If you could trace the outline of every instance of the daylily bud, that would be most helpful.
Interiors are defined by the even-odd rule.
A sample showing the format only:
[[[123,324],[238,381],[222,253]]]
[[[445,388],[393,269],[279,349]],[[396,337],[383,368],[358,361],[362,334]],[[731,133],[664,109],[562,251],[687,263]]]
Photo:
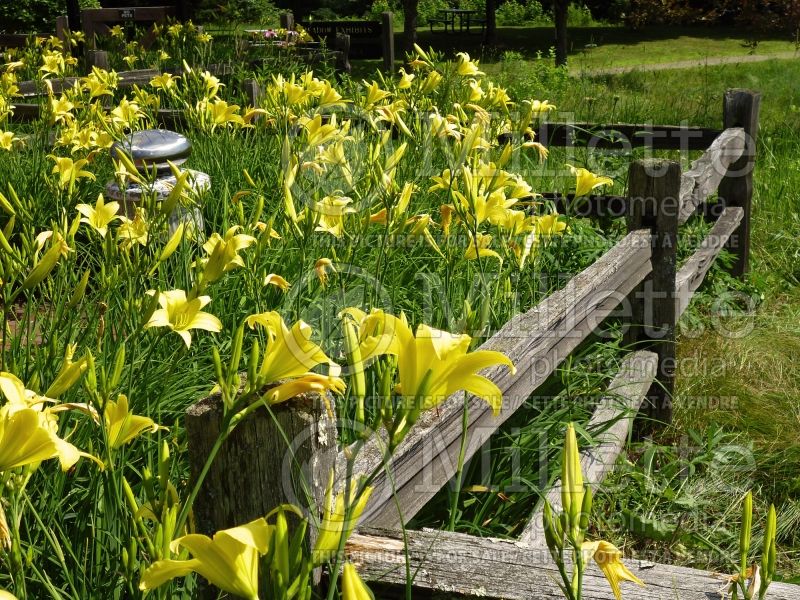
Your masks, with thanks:
[[[185,222],[181,222],[178,226],[173,234],[164,247],[158,259],[159,263],[166,261],[177,249],[183,237],[185,228]]]
[[[125,362],[125,345],[122,341],[117,351],[115,357],[114,369],[109,383],[110,389],[112,390],[118,386],[121,378]]]
[[[69,310],[75,309],[84,297],[89,278],[90,271],[86,270],[65,307]]]
[[[67,244],[61,236],[56,234],[51,247],[32,270],[22,284],[22,289],[27,290],[35,287],[49,275],[61,257],[67,253],[70,249]]]
[[[740,574],[743,578],[748,566],[748,557],[751,539],[752,517],[752,511],[753,507],[752,500],[752,491],[749,491],[744,498],[742,510],[742,521],[740,535]]]
[[[345,316],[343,321],[345,349],[345,353],[352,372],[350,380],[352,395],[356,400],[357,404],[356,413],[356,422],[361,425],[365,423],[364,403],[366,392],[366,388],[364,368],[356,327],[351,318]]]

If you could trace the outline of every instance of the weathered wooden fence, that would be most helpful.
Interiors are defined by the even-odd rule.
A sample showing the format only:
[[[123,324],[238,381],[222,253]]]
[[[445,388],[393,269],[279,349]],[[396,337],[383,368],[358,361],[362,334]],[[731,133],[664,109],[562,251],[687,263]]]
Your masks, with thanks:
[[[596,488],[613,466],[627,439],[636,411],[657,423],[669,422],[675,371],[675,325],[723,247],[735,254],[734,273],[743,276],[748,266],[750,204],[760,95],[746,90],[730,90],[724,95],[724,130],[683,127],[543,123],[538,140],[550,146],[588,142],[596,147],[648,147],[678,150],[707,148],[684,174],[677,162],[660,159],[639,160],[630,165],[627,197],[593,196],[582,209],[589,215],[604,216],[611,210],[627,217],[629,233],[597,261],[535,307],[511,319],[480,348],[504,351],[517,365],[516,377],[500,366],[484,372],[504,393],[503,407],[496,418],[484,402],[469,398],[469,419],[465,458],[469,460],[481,447],[581,342],[622,304],[629,309],[627,340],[633,346],[591,419],[593,425],[613,423],[582,456],[587,483]],[[345,551],[381,598],[404,597],[407,567],[413,575],[413,598],[561,598],[556,570],[543,543],[540,501],[518,540],[502,540],[438,531],[398,531],[455,475],[461,443],[464,396],[456,393],[435,411],[424,413],[374,482],[375,490]],[[260,487],[270,486],[270,503],[303,497],[286,456],[274,458],[274,444],[281,439],[276,423],[286,424],[285,406],[279,419],[265,411],[259,417],[260,439],[229,440],[223,449],[224,481],[216,477],[205,486],[197,501],[199,514],[213,513],[214,528],[225,527],[262,515],[267,508]],[[630,600],[718,598],[726,580],[719,574],[634,560],[628,564],[647,587],[627,587],[624,596]],[[308,418],[308,400],[294,411],[308,432],[295,439],[294,457],[303,457],[301,480],[309,497],[319,497],[319,465],[338,463],[340,472],[349,449],[339,448],[319,431],[322,421]],[[716,222],[692,256],[678,269],[675,250],[679,227],[698,210]],[[379,433],[358,454],[354,472],[370,473],[384,462],[384,440]],[[584,598],[610,600],[614,596],[600,572],[593,568],[586,576]],[[799,586],[772,584],[770,599],[800,599]],[[236,515],[218,508],[217,499],[238,491]],[[207,435],[189,434],[189,447],[205,447]],[[560,505],[558,481],[545,495],[555,507]],[[198,408],[192,406],[186,416],[196,430]],[[208,454],[193,451],[192,461],[199,466]],[[204,399],[203,410],[219,399]],[[716,190],[718,202],[707,202]],[[552,197],[564,205],[569,199]]]

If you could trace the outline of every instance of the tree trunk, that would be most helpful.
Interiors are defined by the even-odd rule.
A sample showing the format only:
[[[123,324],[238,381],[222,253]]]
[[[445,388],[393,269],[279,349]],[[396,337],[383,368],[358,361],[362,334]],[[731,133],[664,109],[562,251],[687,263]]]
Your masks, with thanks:
[[[496,0],[486,0],[486,21],[484,43],[487,46],[494,46],[496,39],[496,16],[495,14],[497,6]]]
[[[568,48],[567,35],[567,17],[569,0],[555,0],[554,5],[554,13],[556,44],[556,54],[555,61],[557,66],[564,66],[567,62],[567,52]]]
[[[404,25],[403,44],[405,52],[413,52],[413,47],[417,40],[418,0],[403,0],[404,18]]]

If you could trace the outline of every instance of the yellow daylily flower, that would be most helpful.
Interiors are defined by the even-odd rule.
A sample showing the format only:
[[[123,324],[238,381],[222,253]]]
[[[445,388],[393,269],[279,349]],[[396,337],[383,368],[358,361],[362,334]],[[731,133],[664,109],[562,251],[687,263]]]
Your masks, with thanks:
[[[258,325],[265,328],[269,341],[258,373],[265,383],[271,383],[280,380],[309,375],[310,370],[320,364],[327,362],[333,375],[338,375],[340,368],[323,351],[320,347],[311,340],[312,328],[302,320],[296,322],[290,329],[286,324],[280,314],[274,311],[250,315],[245,321],[251,329]]]
[[[13,147],[14,142],[18,142],[20,138],[17,138],[13,132],[0,130],[0,149],[11,151]]]
[[[279,288],[284,291],[288,290],[292,286],[289,282],[281,276],[273,273],[267,275],[264,281],[265,286],[269,285],[273,285]]]
[[[328,280],[328,271],[332,272],[336,272],[332,262],[329,258],[322,257],[316,261],[314,269],[321,284],[324,288]]]
[[[323,509],[323,515],[315,545],[312,554],[312,559],[317,566],[333,559],[339,547],[341,538],[347,540],[355,527],[362,513],[373,490],[371,486],[366,487],[356,503],[357,480],[351,484],[350,495],[350,503],[356,502],[351,508],[351,518],[346,521],[345,492],[341,491],[333,499],[332,486],[328,488]]]
[[[495,251],[490,249],[492,239],[492,235],[483,234],[479,232],[475,238],[470,231],[469,235],[470,241],[464,256],[468,260],[475,260],[480,256],[488,256],[496,258],[502,263],[503,258]]]
[[[588,195],[593,190],[601,186],[613,184],[613,180],[605,176],[599,176],[591,172],[584,168],[577,168],[571,165],[566,165],[576,178],[576,185],[575,196],[578,197]]]
[[[105,203],[103,195],[99,194],[97,201],[94,207],[87,204],[80,204],[76,206],[76,210],[83,215],[80,221],[89,225],[93,228],[104,238],[107,232],[109,223],[121,217],[117,214],[119,210],[119,203],[115,201]]]
[[[151,419],[143,416],[133,414],[129,409],[127,396],[120,394],[116,402],[108,400],[105,407],[104,416],[109,443],[112,449],[118,449],[148,429],[153,434],[161,427]]]
[[[180,76],[174,76],[168,73],[165,73],[154,77],[150,82],[150,85],[156,89],[160,89],[166,92],[176,89],[178,80],[180,79]]]
[[[374,595],[365,584],[359,575],[354,565],[349,561],[344,564],[342,575],[342,594],[343,600],[374,600]]]
[[[111,111],[112,122],[122,128],[130,128],[133,124],[144,116],[138,104],[130,101],[125,96],[120,102],[118,106]]]
[[[146,247],[148,240],[148,225],[145,210],[137,207],[135,216],[133,220],[128,219],[125,217],[119,217],[124,222],[119,228],[117,232],[118,239],[122,241],[123,247],[127,248],[136,243]]]
[[[82,456],[92,459],[102,466],[96,458],[79,450],[75,446],[58,436],[58,422],[55,412],[72,408],[83,408],[83,406],[68,404],[46,409],[45,404],[53,400],[26,389],[23,383],[14,375],[6,372],[0,372],[0,390],[8,402],[0,410],[0,472],[28,465],[36,465],[41,462],[53,458],[58,458],[62,469],[67,472]]]
[[[188,301],[184,290],[172,290],[158,294],[160,309],[155,311],[144,327],[148,328],[155,327],[167,327],[180,335],[188,349],[191,343],[190,329],[201,329],[212,332],[218,332],[222,330],[222,325],[218,318],[211,314],[200,310],[212,300],[209,296],[199,296]]]
[[[59,52],[48,52],[42,56],[43,65],[38,70],[43,72],[45,77],[52,75],[59,75],[63,73],[65,66],[64,56]]]
[[[258,600],[258,572],[259,556],[268,552],[274,527],[267,524],[263,517],[244,525],[216,532],[212,538],[198,534],[190,534],[176,539],[169,545],[172,552],[177,553],[181,547],[188,550],[193,558],[185,560],[159,560],[146,569],[142,576],[139,587],[142,591],[156,588],[176,577],[183,577],[192,572],[198,573],[212,584],[222,590],[249,600]]]
[[[502,403],[502,393],[495,383],[477,372],[492,365],[505,364],[513,374],[516,370],[510,359],[501,352],[487,350],[469,351],[471,336],[464,334],[459,335],[435,329],[423,324],[419,325],[414,336],[403,314],[399,318],[379,310],[375,310],[360,323],[360,337],[362,345],[362,358],[366,361],[382,354],[397,355],[399,375],[398,393],[416,404],[409,410],[409,425],[414,423],[420,412],[438,405],[456,391],[464,390],[486,401],[492,408],[495,415],[499,413]]]
[[[593,558],[607,579],[615,596],[616,600],[622,600],[622,596],[620,586],[620,581],[630,581],[642,586],[645,586],[644,582],[631,573],[629,569],[624,565],[621,559],[622,555],[621,551],[612,544],[605,541],[597,541],[595,542],[584,542],[581,547],[581,551],[585,554]]]
[[[314,211],[318,217],[318,224],[314,231],[331,233],[335,238],[340,238],[344,232],[344,218],[346,214],[350,214],[356,212],[354,208],[350,207],[352,199],[346,196],[328,195],[322,201],[314,203]]]
[[[561,234],[567,229],[567,224],[559,220],[559,214],[555,212],[550,214],[537,217],[535,221],[536,229],[537,234],[549,236]]]
[[[74,162],[72,158],[66,157],[59,157],[52,155],[48,156],[56,162],[51,172],[59,175],[59,180],[58,185],[63,189],[71,188],[77,180],[84,178],[95,180],[95,176],[90,172],[82,169],[88,164],[88,159],[79,159]]]
[[[255,243],[256,239],[248,234],[238,233],[240,226],[233,226],[226,231],[225,235],[221,236],[216,232],[212,234],[202,247],[208,256],[203,260],[205,264],[203,274],[203,281],[208,284],[219,280],[225,272],[245,266],[243,259],[237,252]]]
[[[410,88],[414,79],[417,75],[407,73],[404,68],[399,69],[400,79],[398,82],[397,87],[401,90]]]
[[[0,600],[18,600],[16,596],[7,591],[4,590],[0,590]]]
[[[484,75],[484,73],[479,70],[477,61],[472,61],[467,53],[463,52],[457,53],[457,73],[462,76],[471,76]]]

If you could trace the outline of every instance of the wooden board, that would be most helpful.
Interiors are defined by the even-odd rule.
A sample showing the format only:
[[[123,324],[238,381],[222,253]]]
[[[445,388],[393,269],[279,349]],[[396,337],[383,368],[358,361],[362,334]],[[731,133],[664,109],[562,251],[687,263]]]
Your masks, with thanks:
[[[706,201],[709,196],[715,192],[728,171],[729,167],[741,157],[745,149],[746,137],[743,128],[731,128],[724,131],[718,136],[703,155],[692,163],[692,168],[682,174],[681,179],[679,224],[685,223],[692,215],[700,204]]]
[[[564,598],[556,583],[560,577],[546,550],[515,541],[476,537],[458,533],[424,530],[407,532],[409,568],[413,578],[413,598],[461,599],[560,600]],[[406,576],[406,560],[402,533],[398,531],[370,530],[352,534],[346,548],[347,553],[379,599],[403,598]],[[626,559],[625,563],[635,575],[645,582],[645,588],[626,581],[622,586],[623,600],[720,600],[720,590],[725,583],[723,575],[687,568]],[[610,586],[593,563],[585,573],[584,600],[615,600]],[[800,600],[800,586],[774,583],[769,587],[768,600]]]
[[[705,150],[721,134],[719,130],[697,127],[643,124],[607,124],[542,122],[538,127],[535,139],[546,146],[584,146],[601,149],[629,149],[635,147],[646,147],[665,150]]]
[[[118,72],[119,81],[118,86],[122,88],[145,84],[149,83],[151,79],[161,74],[161,71],[157,69],[142,69],[123,72]],[[19,95],[25,98],[48,95],[43,85],[37,81],[23,81],[18,84],[19,90]],[[60,94],[66,89],[72,88],[76,82],[80,84],[82,78],[76,77],[68,77],[61,79],[51,79],[50,83],[53,93]]]
[[[585,482],[595,490],[612,469],[627,440],[633,419],[656,376],[658,366],[656,353],[647,351],[639,351],[626,356],[617,375],[609,385],[608,390],[596,408],[587,427],[591,430],[601,427],[606,423],[613,423],[609,428],[595,437],[596,445],[582,453],[581,463]],[[539,506],[518,539],[533,546],[545,546],[542,524],[542,508]],[[557,481],[553,487],[547,492],[546,497],[556,512],[561,510],[561,483]]]
[[[714,226],[695,253],[690,257],[677,273],[676,280],[676,313],[679,317],[686,309],[695,291],[699,288],[712,264],[732,234],[740,224],[743,218],[744,212],[741,207],[726,207]]]
[[[474,398],[469,401],[469,436],[466,453],[467,461],[556,368],[560,362],[608,316],[632,289],[650,273],[651,238],[648,231],[633,231],[591,266],[571,279],[567,285],[530,310],[511,319],[480,348],[505,352],[519,369],[515,377],[504,367],[488,368],[484,374],[496,383],[504,395],[503,408],[495,418],[487,404]],[[390,478],[384,470],[375,480],[375,490],[362,516],[362,522],[370,526],[395,527],[402,522],[396,508],[395,492],[405,521],[416,514],[455,473],[462,431],[463,394],[459,393],[452,396],[436,409],[424,413],[395,453],[389,466]],[[363,448],[356,461],[355,472],[370,473],[382,462],[384,442],[378,434]]]

